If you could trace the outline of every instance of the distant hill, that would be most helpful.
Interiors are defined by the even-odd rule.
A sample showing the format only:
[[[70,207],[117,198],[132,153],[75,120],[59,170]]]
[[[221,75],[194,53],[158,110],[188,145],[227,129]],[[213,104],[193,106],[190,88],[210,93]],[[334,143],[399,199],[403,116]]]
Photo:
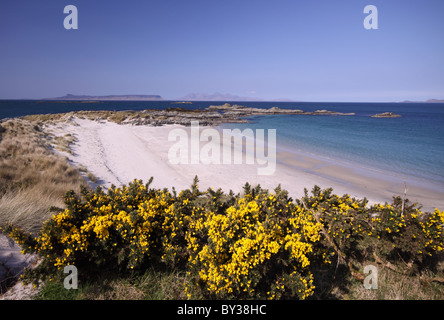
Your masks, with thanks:
[[[189,101],[263,101],[262,99],[249,97],[245,97],[229,94],[216,93],[218,92],[212,94],[200,93],[192,93],[178,99],[178,100]]]
[[[77,100],[81,101],[86,100],[97,100],[118,101],[147,101],[164,100],[160,95],[113,95],[99,96],[77,95],[68,94],[61,97],[45,98],[41,100]]]
[[[413,101],[407,100],[401,102],[403,103],[444,103],[444,99],[429,99],[425,101]]]

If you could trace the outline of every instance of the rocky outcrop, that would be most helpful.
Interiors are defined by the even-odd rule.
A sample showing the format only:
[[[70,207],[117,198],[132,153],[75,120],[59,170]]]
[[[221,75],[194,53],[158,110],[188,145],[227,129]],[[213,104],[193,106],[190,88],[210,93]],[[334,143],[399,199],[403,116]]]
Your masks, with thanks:
[[[247,107],[238,105],[232,105],[225,103],[224,105],[214,106],[210,106],[205,110],[214,110],[221,111],[226,114],[245,114],[246,116],[255,115],[280,114],[289,114],[312,115],[353,115],[356,113],[342,113],[333,111],[323,110],[317,110],[313,112],[309,112],[298,109],[282,109],[278,107],[273,107],[268,109]]]
[[[59,120],[63,118],[75,117],[86,118],[97,121],[109,120],[108,121],[125,124],[158,126],[170,124],[176,124],[188,126],[194,121],[199,121],[199,125],[206,126],[212,126],[219,125],[223,123],[249,123],[248,118],[252,116],[284,114],[323,116],[341,116],[354,115],[354,113],[343,113],[325,110],[318,110],[311,112],[304,111],[299,109],[282,109],[277,107],[273,107],[268,109],[254,108],[237,105],[231,105],[227,103],[219,106],[210,106],[204,109],[168,108],[164,110],[152,109],[148,109],[140,111],[131,110],[123,111],[97,110],[81,111],[75,111],[63,114],[38,115],[24,116],[28,120],[48,121],[49,120]]]
[[[335,116],[354,115],[354,113],[343,113],[325,110],[317,110],[313,112],[308,112],[297,109],[282,109],[277,107],[273,107],[268,109],[247,107],[239,105],[231,105],[227,103],[221,105],[212,105],[203,110],[189,110],[181,108],[169,108],[165,110],[145,110],[141,112],[134,112],[134,115],[130,115],[122,122],[137,125],[150,125],[157,126],[167,124],[173,124],[190,125],[190,121],[199,121],[199,125],[218,125],[224,123],[248,123],[247,117],[261,115],[286,114],[311,115],[331,115]]]
[[[401,115],[392,113],[393,112],[383,112],[385,113],[376,114],[371,116],[371,117],[376,118],[394,118],[401,117]]]
[[[217,112],[204,112],[200,111],[198,112],[181,110],[177,111],[173,109],[167,110],[145,110],[138,113],[136,117],[129,116],[121,123],[129,123],[135,125],[146,125],[159,126],[167,124],[177,124],[189,126],[191,121],[199,121],[199,124],[203,126],[208,125],[217,125],[226,122],[239,122],[237,123],[247,122],[246,120],[242,120],[235,116],[234,115],[225,117],[221,114]]]

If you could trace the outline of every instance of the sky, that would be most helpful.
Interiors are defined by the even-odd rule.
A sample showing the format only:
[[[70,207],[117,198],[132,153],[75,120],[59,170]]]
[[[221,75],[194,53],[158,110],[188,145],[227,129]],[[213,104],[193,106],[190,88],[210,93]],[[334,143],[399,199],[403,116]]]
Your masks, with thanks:
[[[68,93],[83,95],[139,94],[159,94],[165,99],[178,99],[190,93],[211,93],[218,92],[267,100],[286,99],[301,101],[387,102],[409,100],[444,99],[444,1],[438,0],[189,0],[102,1],[93,0],[2,0],[0,6],[0,99],[27,99],[62,96]],[[78,29],[65,30],[63,22],[67,14],[62,13],[66,5],[75,5],[78,10]],[[378,29],[365,29],[363,22],[368,14],[363,13],[366,5],[376,5],[378,17]]]

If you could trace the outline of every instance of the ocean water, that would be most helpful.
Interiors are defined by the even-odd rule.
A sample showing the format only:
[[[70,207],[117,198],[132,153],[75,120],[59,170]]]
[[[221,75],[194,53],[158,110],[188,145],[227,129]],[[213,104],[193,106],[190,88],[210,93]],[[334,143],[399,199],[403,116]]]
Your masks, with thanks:
[[[278,150],[290,152],[303,153],[320,158],[358,165],[363,168],[369,169],[395,176],[399,179],[414,177],[420,184],[438,186],[444,193],[444,104],[408,103],[297,103],[298,108],[309,111],[324,109],[341,112],[355,112],[355,116],[321,116],[299,115],[275,115],[264,117],[256,116],[249,119],[252,123],[246,124],[228,124],[223,126],[229,128],[276,129]],[[373,118],[369,116],[381,112],[393,112],[403,116],[400,118]]]
[[[444,103],[346,103],[304,102],[238,102],[242,105],[263,108],[275,107],[313,111],[320,109],[342,112],[355,112],[354,116],[273,115],[249,117],[250,123],[244,124],[223,124],[224,128],[276,129],[278,149],[290,152],[303,152],[315,156],[353,163],[366,167],[403,176],[414,177],[426,184],[438,185],[444,189]],[[0,100],[0,118],[23,116],[29,114],[54,113],[83,110],[127,110],[164,109],[170,107],[179,107],[187,109],[202,109],[212,104],[221,104],[225,102],[194,102],[190,104],[178,104],[172,101],[104,101],[95,103],[22,100]],[[383,112],[393,112],[403,116],[400,118],[371,118],[370,115]]]

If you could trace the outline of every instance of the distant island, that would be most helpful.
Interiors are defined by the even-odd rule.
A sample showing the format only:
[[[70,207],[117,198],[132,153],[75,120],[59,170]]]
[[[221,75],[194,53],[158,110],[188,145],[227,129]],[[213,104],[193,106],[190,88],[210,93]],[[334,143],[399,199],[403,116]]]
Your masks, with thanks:
[[[212,94],[202,93],[191,93],[178,99],[184,101],[208,101],[241,102],[256,102],[267,101],[260,98],[241,96],[231,94],[227,93],[222,93],[216,92]],[[268,100],[268,102],[296,102],[289,99],[282,98],[284,99],[276,99]]]
[[[444,103],[444,99],[429,99],[425,101],[413,101],[407,100],[400,102],[403,103]]]
[[[203,93],[191,93],[179,98],[173,99],[166,99],[170,101],[176,101],[172,103],[180,103],[185,104],[193,102],[191,101],[234,102],[302,102],[304,101],[285,99],[287,98],[266,100],[259,98],[234,95],[229,93],[222,93],[216,92],[211,94]],[[44,101],[122,101],[166,101],[161,95],[137,95],[133,94],[127,95],[106,95],[100,96],[67,94],[65,96],[44,98],[38,99]],[[405,100],[397,103],[444,103],[444,99],[429,99],[424,101],[419,101]]]
[[[219,93],[217,92],[212,94],[202,93],[191,93],[183,97],[179,98],[179,100],[188,101],[231,101],[229,102],[236,101],[263,101],[262,99],[249,97],[245,97],[234,95],[227,93]]]
[[[76,95],[68,94],[62,97],[44,98],[40,100],[69,100],[82,101],[86,100],[89,101],[93,100],[110,101],[158,101],[165,100],[159,95],[114,95],[98,96],[80,95]]]

